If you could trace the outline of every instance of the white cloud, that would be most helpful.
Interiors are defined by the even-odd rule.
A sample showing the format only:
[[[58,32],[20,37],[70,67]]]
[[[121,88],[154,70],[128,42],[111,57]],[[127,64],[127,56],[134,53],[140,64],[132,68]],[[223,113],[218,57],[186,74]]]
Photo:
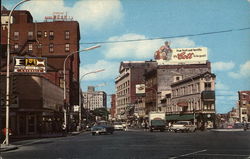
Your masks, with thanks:
[[[111,0],[107,1],[99,0],[90,0],[78,1],[71,7],[66,7],[64,1],[62,0],[52,0],[48,1],[35,0],[25,3],[21,6],[21,9],[28,10],[30,11],[33,16],[34,20],[43,21],[45,16],[49,16],[53,14],[53,12],[67,12],[68,17],[69,16],[73,16],[74,20],[76,20],[80,23],[81,27],[88,28],[99,29],[104,26],[112,24],[117,23],[122,20],[123,16],[122,7],[121,2],[118,0]],[[38,8],[39,5],[39,10]]]
[[[243,78],[250,77],[250,70],[249,72],[250,68],[250,61],[248,61],[244,64],[240,65],[240,70],[237,72],[230,72],[229,75],[230,76],[233,78],[240,79],[238,78]]]
[[[217,82],[216,83],[216,90],[229,90],[230,88],[230,87],[220,81],[219,81]]]
[[[80,77],[81,77],[85,74],[89,72],[96,71],[96,70],[105,69],[105,71],[91,74],[84,76],[82,80],[88,80],[93,81],[115,79],[115,78],[118,74],[118,71],[120,63],[118,62],[107,61],[103,60],[100,60],[96,62],[98,63],[93,64],[89,64],[85,65],[80,68]]]
[[[230,61],[231,62],[216,62],[212,63],[212,67],[213,71],[226,71],[234,68],[235,65],[234,62]]]
[[[109,59],[132,59],[139,59],[146,60],[153,59],[154,52],[162,46],[166,40],[143,40],[145,41],[140,41],[119,43],[108,45],[108,46],[104,52],[105,53],[105,57]],[[170,40],[171,42],[171,46],[172,48],[181,47],[193,47],[195,46],[195,42],[187,38],[176,38]],[[122,41],[131,40],[146,39],[148,38],[144,35],[136,34],[129,33],[131,34],[125,34],[121,36],[117,36],[109,38],[108,41]]]
[[[250,2],[250,0],[247,1]]]

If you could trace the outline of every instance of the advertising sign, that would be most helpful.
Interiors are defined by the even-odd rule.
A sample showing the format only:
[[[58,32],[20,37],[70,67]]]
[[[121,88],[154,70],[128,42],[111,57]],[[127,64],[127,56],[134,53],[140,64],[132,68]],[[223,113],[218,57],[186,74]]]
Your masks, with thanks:
[[[145,84],[137,84],[136,87],[136,94],[144,94],[145,92]]]
[[[46,73],[46,68],[47,60],[46,58],[38,57],[16,57],[18,56],[14,57],[14,72],[21,73]]]
[[[208,59],[207,50],[208,49],[204,47],[194,48],[181,48],[171,49],[168,42],[166,42],[164,46],[162,46],[155,52],[154,56],[159,65],[172,65],[191,64],[205,64]]]

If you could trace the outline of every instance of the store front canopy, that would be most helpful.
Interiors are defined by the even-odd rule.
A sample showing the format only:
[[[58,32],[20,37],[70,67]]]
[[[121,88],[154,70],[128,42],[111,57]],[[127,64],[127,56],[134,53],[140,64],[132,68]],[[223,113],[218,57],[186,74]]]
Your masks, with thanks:
[[[184,120],[185,121],[194,119],[194,115],[192,114],[191,114],[175,115],[177,114],[173,115],[167,115],[166,118],[167,121],[180,121]]]

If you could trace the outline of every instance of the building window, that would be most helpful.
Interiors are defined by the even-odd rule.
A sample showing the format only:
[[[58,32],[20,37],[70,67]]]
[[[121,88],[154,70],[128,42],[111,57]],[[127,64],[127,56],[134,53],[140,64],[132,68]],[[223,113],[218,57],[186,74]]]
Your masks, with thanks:
[[[49,52],[52,53],[54,52],[54,45],[55,44],[51,43],[49,45]]]
[[[59,78],[59,85],[62,89],[64,86],[64,79],[63,78]],[[85,95],[85,97],[86,97],[86,96]]]
[[[65,31],[65,40],[69,40],[70,38],[70,32],[69,31]]]
[[[44,31],[44,36],[45,38],[49,35],[47,35],[47,31]]]
[[[32,52],[33,48],[32,44],[28,44],[28,52]]]
[[[55,32],[51,31],[49,33],[49,40],[53,40],[54,38],[54,33]]]
[[[37,31],[37,38],[41,38],[42,36],[42,32],[41,31]]]
[[[18,50],[19,46],[16,42],[14,45],[14,49],[15,51]]]
[[[68,43],[66,44],[65,45],[65,51],[68,52],[70,51],[70,44]]]
[[[14,40],[19,40],[19,32],[14,32]]]
[[[205,90],[211,90],[211,82],[207,82],[203,84],[205,85]]]
[[[33,39],[33,33],[34,32],[30,31],[28,33],[28,39],[31,40]]]

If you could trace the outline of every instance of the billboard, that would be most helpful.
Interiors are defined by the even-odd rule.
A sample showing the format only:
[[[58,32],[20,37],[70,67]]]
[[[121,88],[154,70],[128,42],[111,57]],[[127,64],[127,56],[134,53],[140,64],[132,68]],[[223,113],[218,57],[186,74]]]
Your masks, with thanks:
[[[190,48],[181,48],[171,49],[168,42],[167,43],[166,41],[165,46],[161,46],[155,53],[154,55],[155,59],[159,65],[172,65],[191,64],[205,64],[208,59],[207,49],[206,47]]]
[[[145,94],[145,84],[137,84],[136,87],[136,94]]]
[[[38,57],[21,57],[15,56],[14,59],[14,72],[21,73],[46,73],[47,59],[48,58]]]

